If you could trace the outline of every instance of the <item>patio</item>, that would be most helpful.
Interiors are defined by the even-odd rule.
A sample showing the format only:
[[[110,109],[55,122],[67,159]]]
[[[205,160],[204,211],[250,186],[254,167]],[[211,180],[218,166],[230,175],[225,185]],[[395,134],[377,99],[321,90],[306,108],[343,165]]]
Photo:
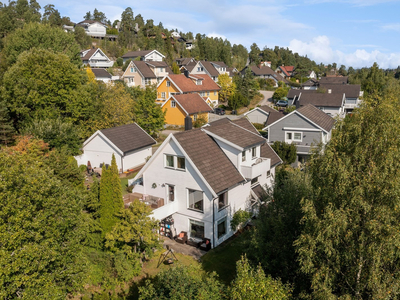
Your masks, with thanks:
[[[156,209],[160,207],[164,206],[164,199],[162,198],[157,197],[143,194],[135,192],[133,193],[127,194],[123,196],[123,199],[125,208],[129,207],[130,203],[131,203],[136,200],[141,202],[151,207],[151,209]]]
[[[192,256],[193,257],[197,260],[201,260],[200,259],[203,255],[207,253],[206,251],[203,251],[198,248],[185,244],[181,244],[173,240],[162,236],[160,237],[163,242],[164,249],[168,245],[174,252]]]

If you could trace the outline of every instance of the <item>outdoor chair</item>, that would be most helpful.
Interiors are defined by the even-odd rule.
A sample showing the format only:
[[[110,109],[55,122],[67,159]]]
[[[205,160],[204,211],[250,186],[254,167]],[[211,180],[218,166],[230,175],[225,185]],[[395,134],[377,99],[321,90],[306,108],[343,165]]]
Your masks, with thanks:
[[[176,242],[183,244],[185,244],[186,243],[188,238],[187,234],[188,233],[184,231],[180,231],[182,232],[177,236],[175,240],[176,240]]]
[[[210,239],[205,238],[204,240],[203,238],[203,242],[200,245],[200,250],[207,251],[209,251],[211,248],[211,243]]]

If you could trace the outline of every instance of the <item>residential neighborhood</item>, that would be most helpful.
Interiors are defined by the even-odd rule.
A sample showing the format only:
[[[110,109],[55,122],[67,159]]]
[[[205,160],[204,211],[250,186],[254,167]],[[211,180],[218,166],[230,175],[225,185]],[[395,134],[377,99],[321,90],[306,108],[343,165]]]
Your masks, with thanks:
[[[386,10],[383,18],[376,3],[363,4],[326,2],[301,4],[261,3],[197,3],[196,10],[193,3],[134,3],[135,7],[122,8],[113,3],[86,3],[71,9],[65,5],[18,0],[0,5],[0,228],[0,299],[216,299],[399,299],[400,191],[399,173],[400,165],[400,56],[385,41],[398,42],[386,33],[396,28],[386,20],[396,20],[396,1],[380,3]],[[362,40],[358,24],[369,27],[372,22],[377,28],[368,30],[370,37]],[[339,36],[326,23],[335,24]],[[343,15],[351,13],[351,20],[345,20]],[[376,37],[377,30],[385,40]]]

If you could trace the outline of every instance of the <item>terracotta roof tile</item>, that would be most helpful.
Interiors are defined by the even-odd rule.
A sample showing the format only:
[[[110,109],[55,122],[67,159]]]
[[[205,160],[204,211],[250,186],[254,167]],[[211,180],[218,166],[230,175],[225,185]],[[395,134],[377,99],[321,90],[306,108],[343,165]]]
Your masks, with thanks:
[[[239,172],[222,150],[213,139],[200,129],[193,129],[193,130],[175,133],[174,136],[205,179],[214,191],[214,192],[218,194],[245,181]],[[215,167],[217,163],[218,168]]]
[[[220,88],[208,75],[202,74],[196,74],[196,77],[199,77],[203,79],[202,81],[202,85],[196,85],[193,81],[193,80],[187,77],[183,74],[172,74],[168,76],[172,81],[174,83],[181,89],[183,93],[193,92],[208,91],[216,91],[220,90]]]
[[[140,126],[135,123],[130,124],[111,128],[100,130],[107,138],[125,154],[128,152],[139,149],[156,144],[156,141],[147,134]]]

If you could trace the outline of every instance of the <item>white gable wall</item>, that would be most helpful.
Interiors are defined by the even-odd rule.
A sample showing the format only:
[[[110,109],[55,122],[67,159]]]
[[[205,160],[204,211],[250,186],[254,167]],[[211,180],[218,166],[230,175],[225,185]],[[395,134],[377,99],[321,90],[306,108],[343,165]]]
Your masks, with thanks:
[[[258,109],[254,109],[250,111],[246,116],[248,118],[251,123],[258,123],[263,124],[267,121],[268,117],[268,113],[264,112],[262,112]]]
[[[144,60],[147,61],[162,61],[162,56],[160,55],[156,52],[152,52],[152,53],[146,56]]]
[[[93,23],[88,26],[87,34],[90,35],[92,34],[98,36],[105,36],[106,34],[106,27],[103,25],[99,23]]]

